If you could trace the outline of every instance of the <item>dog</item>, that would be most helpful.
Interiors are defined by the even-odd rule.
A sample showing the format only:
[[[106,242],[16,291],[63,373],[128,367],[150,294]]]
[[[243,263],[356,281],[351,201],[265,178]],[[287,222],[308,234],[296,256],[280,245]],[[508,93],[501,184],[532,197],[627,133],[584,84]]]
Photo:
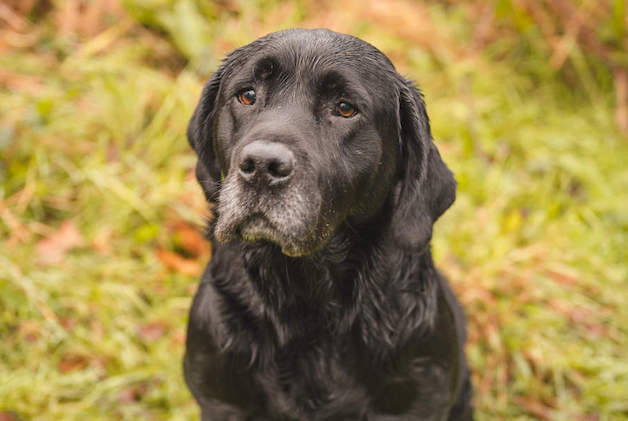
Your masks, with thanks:
[[[215,204],[208,231],[214,254],[204,273],[191,307],[183,366],[186,383],[200,407],[202,420],[472,420],[471,385],[464,352],[465,324],[463,312],[444,277],[435,269],[430,249],[433,222],[454,202],[456,182],[433,143],[423,97],[415,85],[398,74],[390,60],[372,45],[352,36],[321,29],[291,29],[272,33],[230,53],[205,86],[187,129],[188,140],[198,156],[196,175],[208,201]]]

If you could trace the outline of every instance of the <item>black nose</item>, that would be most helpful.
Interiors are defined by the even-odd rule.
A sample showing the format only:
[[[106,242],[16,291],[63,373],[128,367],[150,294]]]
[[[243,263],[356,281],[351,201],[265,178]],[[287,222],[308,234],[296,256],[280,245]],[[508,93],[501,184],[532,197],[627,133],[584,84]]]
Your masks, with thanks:
[[[291,150],[286,146],[280,143],[263,141],[254,141],[244,147],[240,153],[239,168],[239,174],[245,181],[250,182],[257,181],[264,184],[273,185],[288,180],[293,172],[295,164],[295,157]]]

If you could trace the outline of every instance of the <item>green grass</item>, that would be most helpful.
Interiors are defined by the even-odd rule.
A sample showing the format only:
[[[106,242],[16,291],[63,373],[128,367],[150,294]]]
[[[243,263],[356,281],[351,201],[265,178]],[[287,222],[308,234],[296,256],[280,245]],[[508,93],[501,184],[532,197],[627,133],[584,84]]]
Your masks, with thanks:
[[[103,12],[98,31],[60,31],[59,14],[42,12],[19,32],[30,36],[30,44],[9,45],[0,56],[0,411],[17,420],[197,419],[198,411],[182,381],[181,366],[187,312],[200,268],[211,255],[189,228],[201,226],[206,215],[202,194],[191,174],[195,159],[183,134],[204,80],[226,52],[262,34],[286,26],[328,26],[363,37],[389,54],[402,72],[419,81],[425,95],[437,145],[459,181],[457,201],[436,225],[433,243],[436,258],[467,308],[470,334],[468,353],[474,374],[478,419],[628,420],[628,139],[614,128],[612,90],[583,66],[580,81],[589,81],[589,88],[565,83],[555,72],[525,70],[543,64],[539,56],[499,58],[495,47],[477,51],[469,47],[469,27],[460,9],[399,2],[398,15],[391,18],[379,9],[353,1],[320,9],[307,2],[236,2],[229,8],[205,2],[128,1],[125,10]]]

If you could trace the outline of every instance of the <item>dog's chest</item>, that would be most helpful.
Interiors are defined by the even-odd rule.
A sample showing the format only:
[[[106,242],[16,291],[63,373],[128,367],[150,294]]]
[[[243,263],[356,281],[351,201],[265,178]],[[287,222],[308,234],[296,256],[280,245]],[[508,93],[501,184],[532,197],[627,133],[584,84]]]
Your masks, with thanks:
[[[352,339],[340,340],[335,341],[287,346],[275,350],[271,358],[263,364],[259,364],[242,373],[238,383],[250,385],[252,394],[248,397],[251,413],[263,412],[279,419],[349,419],[356,420],[377,415],[411,416],[420,413],[425,420],[440,419],[433,415],[440,413],[447,404],[447,395],[443,392],[447,390],[448,375],[445,368],[430,359],[419,359],[404,367],[384,368],[374,361],[370,353]],[[226,372],[236,373],[240,370],[232,365]],[[417,402],[423,402],[420,408],[416,408]]]
[[[278,414],[293,414],[301,412],[304,418],[312,414],[336,414],[340,410],[348,416],[360,417],[368,393],[358,376],[361,371],[356,355],[356,346],[349,340],[326,340],[314,341],[310,338],[307,342],[296,339],[287,346],[274,349],[268,359],[254,367],[249,374],[251,379],[264,396],[268,411]]]

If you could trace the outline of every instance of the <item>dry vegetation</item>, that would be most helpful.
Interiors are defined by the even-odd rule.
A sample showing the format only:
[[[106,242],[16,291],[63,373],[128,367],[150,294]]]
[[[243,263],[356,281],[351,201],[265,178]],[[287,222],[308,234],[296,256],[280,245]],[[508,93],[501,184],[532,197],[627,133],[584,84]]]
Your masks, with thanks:
[[[438,146],[460,183],[457,203],[435,227],[434,254],[467,308],[470,328],[468,351],[474,374],[478,419],[609,420],[628,419],[628,137],[628,66],[627,15],[624,1],[510,0],[455,2],[345,0],[341,3],[328,1],[80,0],[51,1],[11,0],[0,3],[0,339],[0,420],[197,419],[197,410],[182,382],[180,370],[187,311],[200,269],[212,255],[198,231],[209,214],[191,171],[195,160],[184,137],[185,127],[204,81],[226,52],[272,30],[290,26],[325,27],[358,35],[379,47],[424,90]]]

